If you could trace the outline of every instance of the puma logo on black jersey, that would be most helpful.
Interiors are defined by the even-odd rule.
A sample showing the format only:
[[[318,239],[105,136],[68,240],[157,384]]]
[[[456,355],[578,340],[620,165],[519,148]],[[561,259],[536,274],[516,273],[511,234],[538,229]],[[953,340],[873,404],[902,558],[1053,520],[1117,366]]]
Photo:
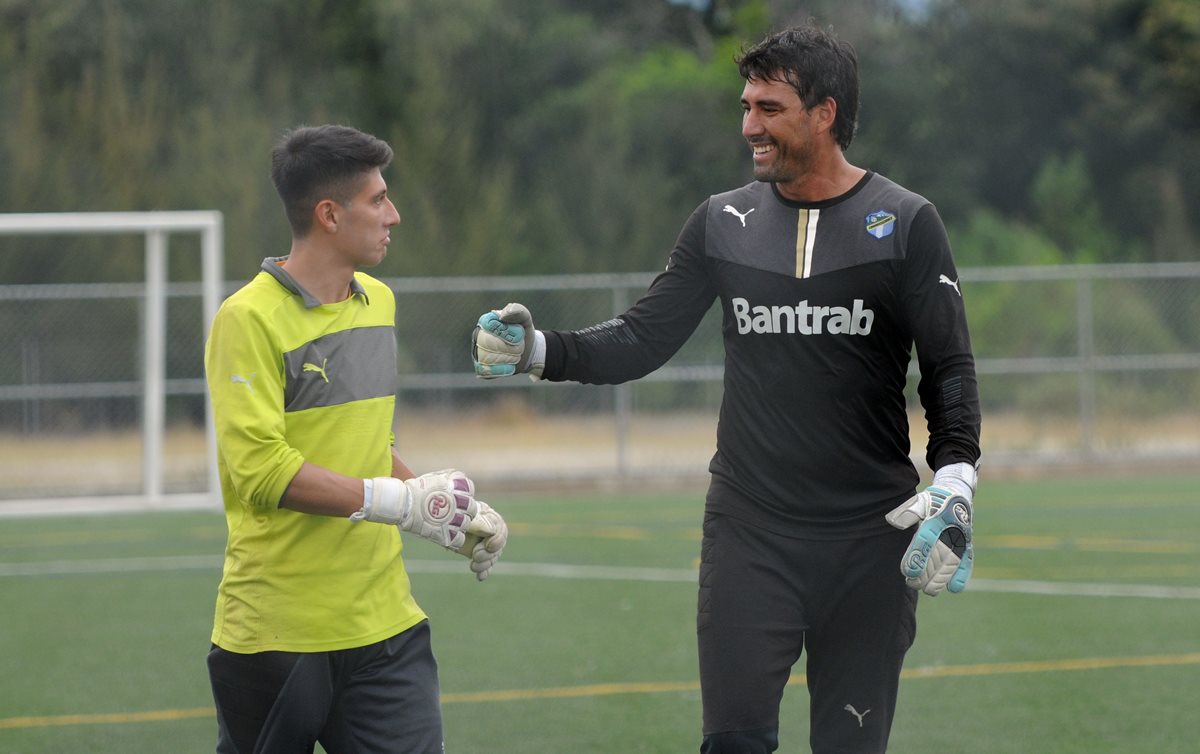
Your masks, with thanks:
[[[755,208],[751,208],[744,213],[740,212],[731,205],[727,204],[723,207],[723,211],[735,215],[740,220],[742,227],[746,227],[746,219],[749,214],[755,211]]]

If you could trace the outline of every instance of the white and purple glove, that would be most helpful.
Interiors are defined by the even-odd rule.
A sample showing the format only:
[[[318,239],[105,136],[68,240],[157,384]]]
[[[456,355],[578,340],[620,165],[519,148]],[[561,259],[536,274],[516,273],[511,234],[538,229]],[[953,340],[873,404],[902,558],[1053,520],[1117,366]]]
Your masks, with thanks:
[[[466,475],[454,469],[447,469],[404,480],[388,476],[364,480],[364,506],[350,517],[352,521],[368,521],[398,525],[401,530],[411,532],[442,546],[456,551],[465,544],[469,527],[480,506],[474,498],[474,485]]]
[[[470,559],[470,568],[480,582],[485,580],[502,553],[507,541],[508,528],[500,514],[483,501],[476,501],[479,509],[468,526],[466,539],[464,545],[456,550],[460,554]]]
[[[519,303],[509,303],[503,309],[490,311],[480,317],[472,335],[472,355],[476,375],[484,380],[527,372],[534,379],[540,378],[544,367],[546,346],[544,335],[535,329],[529,309]]]
[[[888,523],[900,530],[919,525],[901,561],[900,569],[910,587],[935,596],[946,590],[955,593],[963,591],[971,575],[974,557],[972,538],[973,510],[971,502],[977,479],[977,471],[969,463],[950,464],[937,471],[930,487],[912,497],[886,515]]]

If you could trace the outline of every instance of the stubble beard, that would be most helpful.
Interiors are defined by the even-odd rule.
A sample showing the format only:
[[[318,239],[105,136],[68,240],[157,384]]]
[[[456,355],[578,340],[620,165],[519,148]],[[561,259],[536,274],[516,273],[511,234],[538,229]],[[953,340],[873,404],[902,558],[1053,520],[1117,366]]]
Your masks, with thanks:
[[[796,154],[784,153],[780,147],[776,145],[777,157],[770,164],[763,166],[754,165],[754,177],[758,182],[779,183],[788,183],[798,179],[810,169],[810,155],[803,153]]]
[[[785,156],[777,142],[775,143],[771,161],[763,166],[754,162],[753,169],[753,173],[756,180],[760,182],[776,183],[787,180],[786,172],[784,166]]]
[[[778,183],[791,181],[794,176],[782,165],[780,161],[775,161],[769,165],[760,167],[755,165],[754,172],[754,177],[758,182]]]

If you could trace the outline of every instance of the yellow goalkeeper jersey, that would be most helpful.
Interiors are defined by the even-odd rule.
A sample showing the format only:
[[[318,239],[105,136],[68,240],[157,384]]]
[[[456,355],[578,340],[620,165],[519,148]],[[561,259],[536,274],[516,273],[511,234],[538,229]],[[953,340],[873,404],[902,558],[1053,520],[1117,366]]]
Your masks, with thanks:
[[[229,651],[247,653],[274,650],[301,652],[329,651],[363,646],[402,632],[426,617],[411,595],[410,583],[401,558],[401,541],[397,527],[294,512],[278,506],[287,486],[305,461],[351,476],[370,477],[391,475],[391,445],[396,383],[395,300],[390,288],[363,273],[355,273],[350,299],[324,306],[290,278],[282,264],[287,258],[267,258],[257,276],[223,303],[213,322],[204,357],[216,428],[219,474],[228,530],[223,575],[218,589],[212,642]]]

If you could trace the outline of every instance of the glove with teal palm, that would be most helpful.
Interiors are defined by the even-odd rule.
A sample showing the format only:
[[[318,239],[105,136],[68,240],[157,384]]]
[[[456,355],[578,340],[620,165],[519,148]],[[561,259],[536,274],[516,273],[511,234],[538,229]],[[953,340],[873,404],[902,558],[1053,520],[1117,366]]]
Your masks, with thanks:
[[[945,590],[955,593],[963,591],[971,575],[974,556],[972,538],[973,510],[971,502],[978,474],[972,465],[960,462],[938,469],[930,487],[915,495],[886,515],[887,522],[898,529],[907,529],[916,524],[918,528],[901,561],[900,569],[910,587],[934,596]]]
[[[545,355],[545,339],[543,334],[534,328],[531,314],[525,306],[519,303],[510,303],[502,309],[491,311],[480,317],[472,335],[472,354],[476,375],[484,379],[489,379],[528,372],[534,380],[540,378],[544,367]]]

